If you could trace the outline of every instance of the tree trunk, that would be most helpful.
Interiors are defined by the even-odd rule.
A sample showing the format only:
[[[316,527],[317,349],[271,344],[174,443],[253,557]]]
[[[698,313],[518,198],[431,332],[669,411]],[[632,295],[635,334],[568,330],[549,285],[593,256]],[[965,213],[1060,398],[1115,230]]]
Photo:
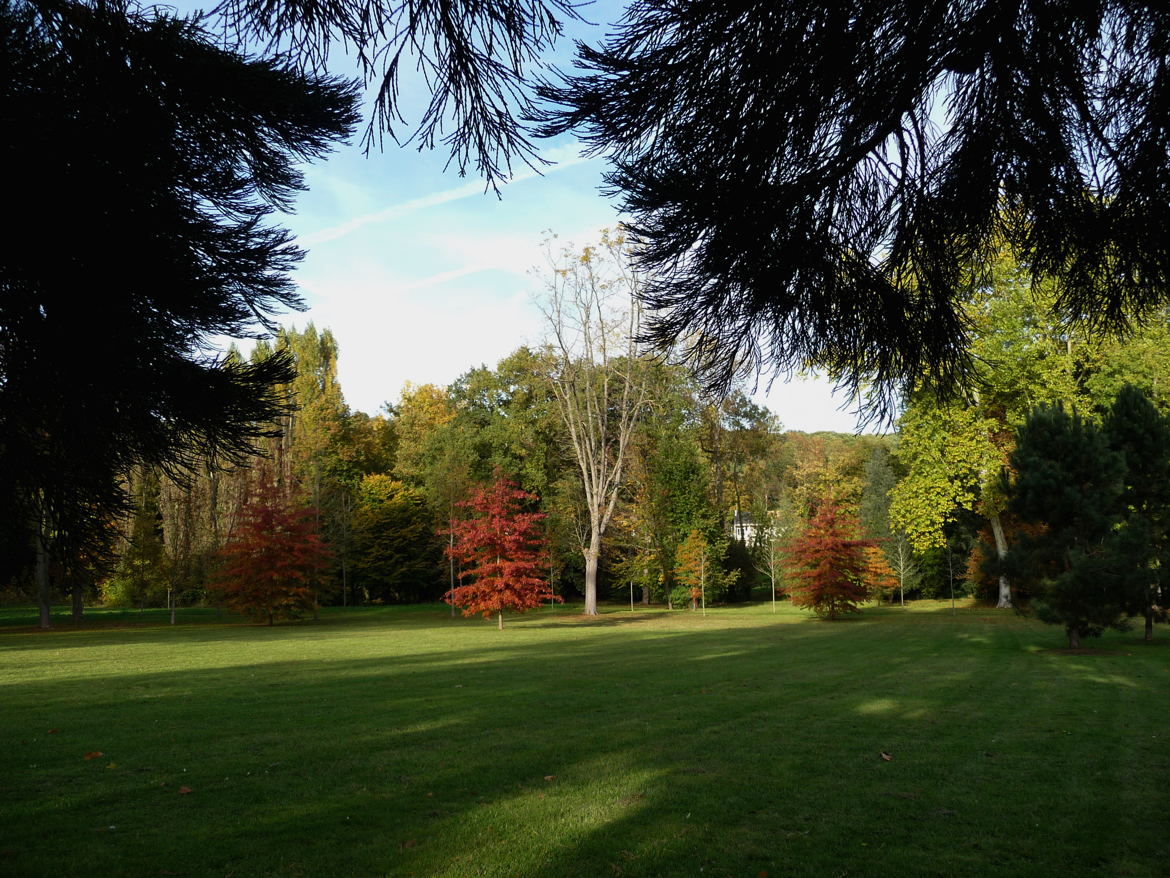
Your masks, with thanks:
[[[43,530],[43,522],[38,524],[37,534],[35,538],[36,563],[35,568],[35,579],[37,588],[39,611],[39,624],[42,629],[51,629],[50,605],[49,554]]]
[[[590,544],[583,554],[585,559],[585,603],[584,614],[589,615],[598,615],[597,602],[597,580],[601,541],[598,525],[591,526]]]
[[[1144,614],[1145,618],[1144,640],[1149,643],[1153,638],[1153,610],[1151,607],[1147,607]]]
[[[1068,641],[1070,649],[1077,649],[1081,647],[1079,629],[1073,626],[1069,626],[1067,629]]]
[[[454,548],[454,531],[452,530],[448,533],[449,541],[448,539],[449,577],[450,592],[453,593],[456,586],[455,557],[453,550]],[[453,598],[451,601],[451,617],[455,618],[455,606]],[[454,520],[449,518],[449,526],[453,526]]]
[[[79,582],[74,581],[71,588],[72,608],[72,621],[79,624],[83,619],[83,610],[82,589]]]
[[[498,626],[499,630],[503,630],[502,611],[498,611]]]
[[[641,596],[641,603],[645,606],[649,606],[650,602],[650,591],[648,585],[643,585],[641,588],[642,595]]]
[[[993,513],[989,518],[996,546],[997,557],[1001,563],[1005,560],[1008,549],[1000,518],[998,513]],[[996,608],[1012,608],[1010,585],[1006,576],[1001,573],[999,577],[999,595]]]

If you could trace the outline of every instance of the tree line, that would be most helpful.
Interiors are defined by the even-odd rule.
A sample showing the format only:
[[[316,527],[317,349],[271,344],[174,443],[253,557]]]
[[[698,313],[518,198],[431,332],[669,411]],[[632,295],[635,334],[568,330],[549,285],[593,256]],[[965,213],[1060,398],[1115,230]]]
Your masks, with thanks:
[[[1059,511],[1037,512],[1033,436],[1053,434],[1052,419],[1071,418],[1083,434],[1099,421],[1110,442],[1088,456],[1109,499],[1068,501],[1064,509],[1099,509],[1096,560],[1121,578],[1094,616],[1081,601],[1070,631],[1090,635],[1137,612],[1151,624],[1162,615],[1160,578],[1166,513],[1160,506],[1170,449],[1162,424],[1170,385],[1170,337],[1163,321],[1124,339],[1096,340],[1058,320],[1044,291],[1035,292],[1006,252],[998,258],[990,282],[972,285],[967,310],[979,374],[962,396],[941,396],[924,387],[908,395],[894,433],[861,435],[785,433],[776,415],[752,402],[743,389],[712,398],[688,370],[640,353],[629,344],[637,319],[636,283],[617,233],[584,250],[550,253],[545,302],[550,341],[542,347],[521,347],[495,365],[471,368],[448,386],[408,385],[378,416],[350,410],[337,378],[339,346],[328,328],[283,329],[251,350],[248,363],[287,358],[295,375],[276,390],[294,404],[262,429],[262,447],[242,465],[226,468],[210,457],[184,475],[141,464],[121,475],[133,508],[104,524],[109,551],[51,565],[57,595],[71,594],[79,614],[85,601],[143,607],[222,603],[270,619],[314,611],[317,606],[434,601],[475,585],[475,553],[456,538],[472,516],[470,498],[505,479],[524,497],[522,513],[538,515],[543,597],[585,599],[600,597],[684,609],[778,595],[834,617],[871,598],[976,596],[1059,620],[1060,590],[1077,581],[1095,595],[1102,581],[1052,568]],[[262,558],[254,523],[283,509],[284,558],[320,544],[275,598],[255,585],[274,564],[242,562],[250,539],[253,558]],[[1114,409],[1136,409],[1146,431],[1125,435]],[[1075,527],[1063,552],[1090,552]],[[825,563],[841,574],[834,579],[809,573]],[[16,577],[8,591],[28,594],[30,581]],[[234,349],[227,362],[246,363]]]

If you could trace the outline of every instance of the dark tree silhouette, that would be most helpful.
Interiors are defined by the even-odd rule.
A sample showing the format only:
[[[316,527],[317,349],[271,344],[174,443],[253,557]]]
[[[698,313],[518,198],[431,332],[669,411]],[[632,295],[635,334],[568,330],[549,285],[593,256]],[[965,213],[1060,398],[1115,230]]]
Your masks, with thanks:
[[[1121,388],[1104,417],[1103,428],[1110,447],[1121,455],[1125,465],[1124,488],[1121,500],[1122,518],[1132,554],[1128,561],[1134,568],[1134,611],[1144,617],[1144,637],[1148,641],[1153,639],[1153,622],[1167,619],[1166,592],[1170,567],[1170,418],[1158,411],[1145,393],[1138,387],[1127,384]]]
[[[1026,523],[1038,526],[1021,536],[1005,562],[1033,594],[1032,608],[1040,620],[1065,626],[1070,648],[1079,648],[1083,637],[1099,636],[1106,628],[1125,628],[1127,611],[1134,606],[1135,586],[1144,579],[1141,568],[1146,560],[1133,531],[1118,528],[1126,467],[1122,454],[1109,448],[1106,436],[1099,426],[1059,407],[1040,407],[1032,411],[1017,432],[1016,446],[1008,458],[1016,476],[1010,487],[1009,510]]]
[[[619,27],[601,48],[579,47],[578,70],[542,90],[560,108],[543,114],[544,135],[575,131],[613,162],[607,183],[629,217],[646,283],[641,296],[653,310],[648,338],[664,346],[683,341],[714,384],[726,385],[737,371],[764,364],[784,373],[816,362],[856,387],[872,375],[889,395],[901,382],[929,379],[948,385],[966,368],[965,327],[957,306],[965,284],[977,283],[997,246],[1010,244],[1035,277],[1057,278],[1061,313],[1109,328],[1148,306],[1166,302],[1170,276],[1170,77],[1167,73],[1170,5],[1111,0],[1095,3],[1009,2],[997,0],[855,0],[851,2],[708,0],[686,3],[634,0]]]
[[[286,273],[301,258],[288,233],[265,219],[276,208],[287,209],[303,182],[296,163],[322,155],[355,125],[355,85],[323,77],[306,77],[273,60],[255,61],[221,50],[190,21],[114,3],[1,3],[0,8],[0,114],[6,131],[0,149],[4,192],[14,211],[0,262],[0,484],[10,569],[36,559],[44,602],[49,555],[72,557],[106,540],[108,516],[125,505],[118,476],[134,464],[155,464],[177,475],[199,455],[227,462],[242,460],[285,404],[273,385],[291,380],[291,363],[282,355],[252,364],[216,357],[209,343],[216,334],[238,337],[265,331],[275,310],[301,304]]]
[[[378,83],[373,113],[363,138],[367,148],[381,144],[383,132],[400,142],[417,142],[420,148],[446,147],[461,175],[470,166],[492,186],[508,180],[515,160],[536,168],[544,164],[530,140],[525,119],[535,113],[531,68],[539,68],[562,30],[562,20],[579,19],[577,0],[438,0],[408,3],[362,0],[223,0],[213,15],[241,42],[288,49],[306,68],[322,70],[331,48],[338,46],[354,54],[367,84]],[[431,93],[429,104],[413,130],[399,109],[399,88],[402,70],[421,72]]]

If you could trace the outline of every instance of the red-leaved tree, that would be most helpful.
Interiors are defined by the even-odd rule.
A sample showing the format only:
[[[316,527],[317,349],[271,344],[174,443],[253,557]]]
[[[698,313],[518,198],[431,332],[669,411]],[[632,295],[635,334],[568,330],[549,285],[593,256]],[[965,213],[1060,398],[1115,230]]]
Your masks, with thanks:
[[[443,600],[462,608],[464,616],[481,613],[487,618],[496,613],[502,630],[502,610],[511,609],[520,612],[539,606],[543,601],[562,600],[553,594],[544,576],[547,564],[545,541],[540,524],[545,514],[523,511],[524,503],[538,499],[507,480],[499,477],[492,484],[477,487],[470,498],[459,504],[472,511],[472,517],[464,520],[452,520],[450,532],[454,538],[447,551],[462,564],[464,575],[473,581],[448,591]]]
[[[818,511],[804,531],[790,543],[788,553],[793,583],[789,590],[794,605],[811,609],[819,616],[835,619],[846,612],[859,612],[859,607],[867,598],[866,572],[868,567],[862,550],[873,542],[854,538],[859,526],[855,518],[842,513],[835,500],[826,497],[820,504]]]
[[[323,572],[331,553],[322,543],[315,529],[314,510],[300,506],[282,494],[277,486],[266,480],[240,511],[237,524],[220,554],[223,564],[214,577],[210,587],[213,594],[234,611],[259,619],[266,619],[271,626],[276,618],[296,618],[314,611],[316,603],[313,581]]]

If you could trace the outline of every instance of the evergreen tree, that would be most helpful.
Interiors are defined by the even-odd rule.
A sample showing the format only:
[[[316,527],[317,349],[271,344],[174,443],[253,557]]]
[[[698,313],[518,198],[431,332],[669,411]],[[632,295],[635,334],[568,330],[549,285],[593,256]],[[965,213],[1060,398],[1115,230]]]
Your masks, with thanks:
[[[1029,535],[1022,535],[1008,562],[1013,573],[1027,583],[1033,594],[1032,608],[1040,620],[1065,626],[1070,648],[1079,648],[1082,637],[1097,636],[1107,628],[1123,628],[1131,604],[1135,567],[1143,559],[1135,558],[1129,536],[1118,531],[1126,465],[1121,454],[1109,448],[1105,433],[1093,423],[1059,406],[1035,408],[1017,432],[1015,449],[1009,459],[1016,476],[1010,487],[1010,510],[1026,523],[1043,526]]]
[[[656,310],[647,334],[667,349],[681,343],[713,382],[727,385],[749,365],[764,365],[788,372],[821,363],[855,389],[873,380],[890,390],[921,379],[948,384],[972,365],[960,300],[968,284],[962,266],[981,265],[1003,239],[1018,251],[1035,279],[1057,277],[1063,317],[1123,326],[1134,308],[1167,302],[1170,240],[1166,233],[1170,162],[1164,142],[1170,83],[1164,72],[1170,13],[1164,4],[1106,0],[1095,3],[1002,3],[995,0],[790,0],[780,3],[634,1],[601,47],[580,46],[576,69],[544,94],[560,106],[547,115],[546,135],[572,131],[613,163],[607,181],[639,237],[638,266],[648,279],[642,298]]]
[[[1133,385],[1125,385],[1119,391],[1112,405],[1105,414],[1103,427],[1109,446],[1123,458],[1125,471],[1121,513],[1128,535],[1129,561],[1134,565],[1136,610],[1145,618],[1145,640],[1152,640],[1153,621],[1164,621],[1166,617],[1165,591],[1170,569],[1170,419],[1158,412],[1145,393]]]
[[[303,183],[298,163],[323,154],[354,125],[355,87],[326,77],[301,75],[274,61],[254,60],[220,49],[194,22],[123,2],[15,2],[0,4],[0,111],[7,126],[1,149],[5,196],[22,211],[9,231],[0,264],[0,485],[6,527],[21,535],[0,543],[29,545],[42,572],[49,557],[75,558],[106,540],[105,522],[127,502],[117,478],[136,464],[157,465],[176,474],[202,460],[243,461],[285,404],[273,386],[292,377],[284,356],[249,364],[208,355],[209,342],[218,335],[240,337],[271,329],[270,317],[281,308],[301,305],[287,272],[301,257],[288,232],[266,221],[273,209],[287,209]],[[47,577],[41,577],[42,625],[47,627]],[[62,204],[76,233],[61,237]]]

